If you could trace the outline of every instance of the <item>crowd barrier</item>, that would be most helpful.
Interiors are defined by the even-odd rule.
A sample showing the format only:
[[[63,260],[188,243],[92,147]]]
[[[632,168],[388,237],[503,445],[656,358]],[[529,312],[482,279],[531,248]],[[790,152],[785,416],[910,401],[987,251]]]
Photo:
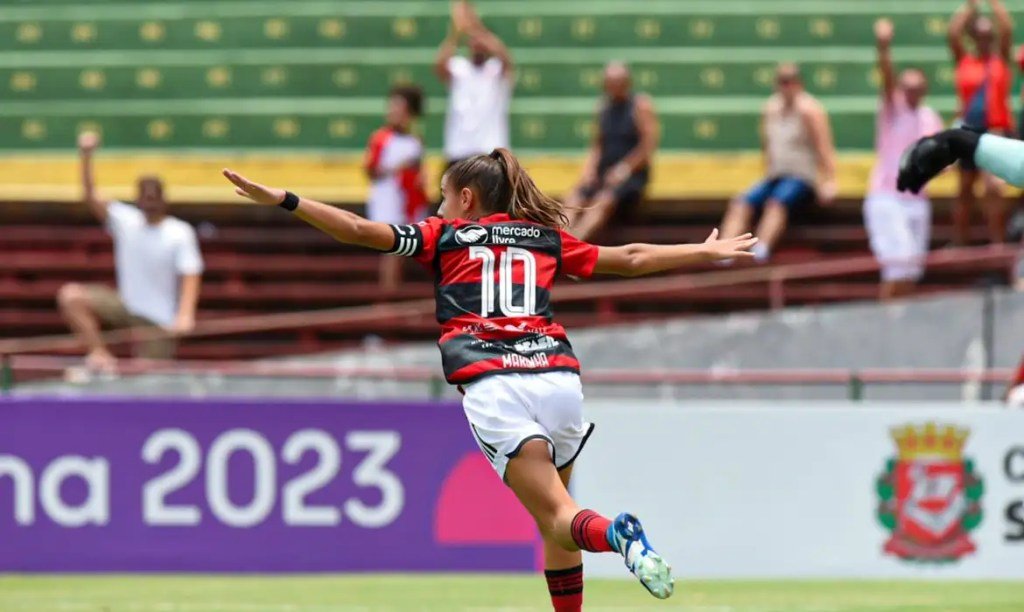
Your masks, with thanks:
[[[767,304],[774,310],[786,307],[787,283],[829,278],[842,279],[850,275],[876,273],[880,263],[872,256],[857,256],[815,262],[751,267],[692,274],[616,280],[594,283],[584,283],[561,286],[551,296],[556,304],[594,302],[598,311],[606,316],[609,323],[614,322],[617,304],[645,297],[678,295],[682,300],[688,291],[767,284]],[[400,302],[341,308],[200,320],[194,329],[178,340],[246,335],[270,331],[334,328],[364,329],[371,334],[390,321],[434,315],[436,304],[432,298]],[[949,270],[966,269],[995,271],[1011,279],[1013,266],[1022,252],[1017,246],[1002,244],[931,251],[921,262],[929,270],[944,269]],[[13,355],[49,353],[81,350],[80,341],[71,334],[0,339],[0,362]],[[169,332],[149,327],[105,331],[101,336],[111,346],[170,336]]]
[[[371,399],[456,399],[461,397],[457,388],[446,383],[439,366],[350,366],[315,360],[261,361],[169,361],[133,359],[119,361],[116,373],[88,372],[75,357],[23,355],[9,357],[0,368],[0,395],[133,396],[332,397]],[[656,368],[645,369],[633,368],[585,368],[581,374],[591,396],[651,399],[650,392],[661,399],[690,399],[676,394],[681,390],[708,394],[712,390],[756,390],[763,399],[776,400],[768,391],[779,388],[831,389],[830,399],[860,401],[871,398],[866,389],[908,386],[944,388],[948,399],[955,399],[962,387],[997,389],[1000,398],[1015,374],[1010,368],[708,368]],[[712,396],[703,399],[722,399]]]

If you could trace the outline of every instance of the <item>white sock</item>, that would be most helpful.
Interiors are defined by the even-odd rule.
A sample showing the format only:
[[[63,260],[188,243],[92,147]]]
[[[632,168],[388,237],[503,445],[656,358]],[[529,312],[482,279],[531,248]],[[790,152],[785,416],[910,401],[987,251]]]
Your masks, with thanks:
[[[770,250],[767,244],[760,242],[751,247],[751,251],[754,255],[755,261],[762,263],[766,261],[770,258]]]

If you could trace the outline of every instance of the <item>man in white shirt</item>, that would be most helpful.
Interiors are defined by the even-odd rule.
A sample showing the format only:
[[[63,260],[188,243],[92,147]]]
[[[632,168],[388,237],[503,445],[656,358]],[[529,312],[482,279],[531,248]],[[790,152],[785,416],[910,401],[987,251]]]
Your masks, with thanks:
[[[458,161],[480,154],[488,154],[496,147],[510,148],[509,117],[511,95],[513,87],[513,63],[507,47],[497,36],[485,27],[470,4],[463,1],[453,4],[452,27],[448,36],[441,45],[435,63],[435,71],[449,89],[444,138],[444,153],[449,167]],[[464,37],[467,41],[470,53],[468,57],[454,55]]]
[[[103,285],[68,283],[60,289],[57,300],[61,312],[70,327],[87,349],[87,365],[96,369],[112,369],[117,361],[104,343],[100,331],[102,327],[117,328],[156,326],[174,333],[188,332],[194,327],[203,263],[194,229],[188,223],[168,215],[161,181],[154,177],[141,177],[138,181],[138,197],[135,205],[102,199],[96,193],[92,158],[99,141],[96,134],[84,133],[79,137],[84,198],[94,216],[105,225],[114,242],[117,291]],[[136,350],[139,356],[149,358],[172,358],[175,343],[168,337],[145,342]]]

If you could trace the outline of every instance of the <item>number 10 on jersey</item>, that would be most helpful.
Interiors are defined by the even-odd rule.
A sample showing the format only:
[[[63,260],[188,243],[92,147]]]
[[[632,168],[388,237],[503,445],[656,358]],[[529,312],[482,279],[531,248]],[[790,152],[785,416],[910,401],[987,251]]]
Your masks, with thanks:
[[[488,317],[497,312],[506,317],[515,317],[532,316],[536,314],[536,301],[537,267],[535,258],[529,250],[517,247],[507,247],[500,255],[500,260],[489,246],[471,246],[469,250],[469,257],[474,260],[478,259],[482,261],[481,280],[481,317]],[[514,265],[517,261],[522,263],[522,274],[523,298],[521,304],[515,304],[513,276]],[[498,268],[497,280],[495,276],[495,266],[497,262]],[[497,282],[497,292],[494,286]]]

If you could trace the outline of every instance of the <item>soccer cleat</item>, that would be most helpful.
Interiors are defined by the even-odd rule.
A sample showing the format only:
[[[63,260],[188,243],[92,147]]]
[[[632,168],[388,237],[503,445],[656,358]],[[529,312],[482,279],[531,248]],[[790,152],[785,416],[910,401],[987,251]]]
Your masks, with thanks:
[[[673,593],[674,581],[671,575],[671,568],[665,560],[657,554],[648,541],[639,520],[631,514],[623,513],[618,515],[609,527],[608,538],[613,547],[624,557],[626,567],[654,597],[667,600]]]

